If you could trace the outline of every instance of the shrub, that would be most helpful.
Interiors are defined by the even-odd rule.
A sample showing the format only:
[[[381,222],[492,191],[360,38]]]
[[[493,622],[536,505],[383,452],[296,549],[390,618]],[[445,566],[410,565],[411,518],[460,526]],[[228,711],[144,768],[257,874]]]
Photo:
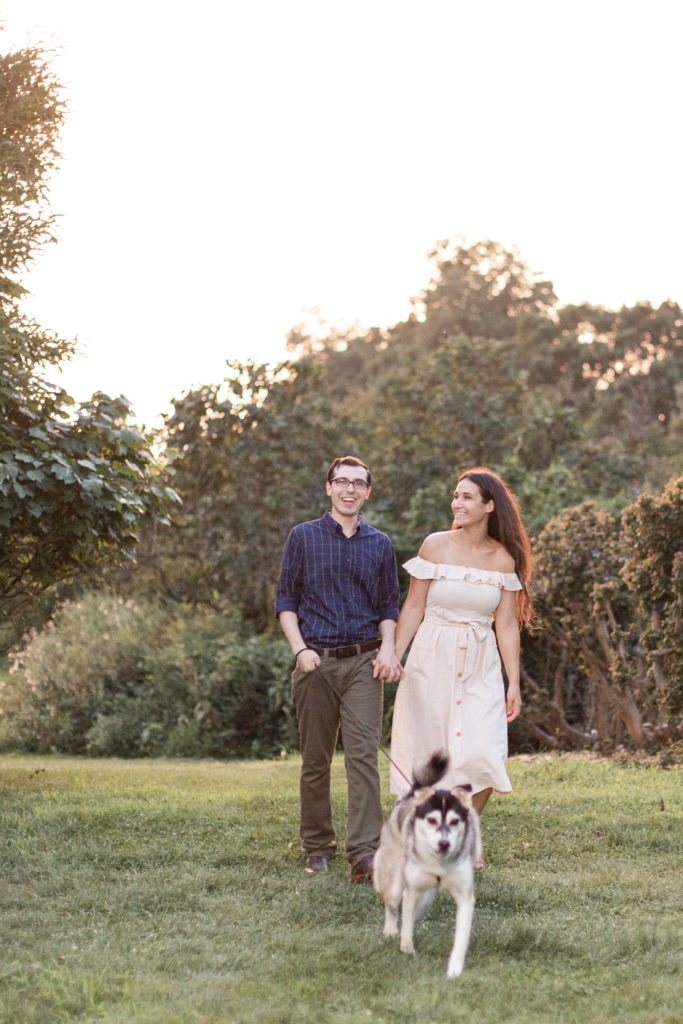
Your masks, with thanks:
[[[625,562],[621,574],[635,598],[646,625],[641,637],[648,679],[655,694],[657,704],[655,730],[665,740],[672,738],[670,719],[683,711],[683,476],[669,482],[663,493],[658,495],[644,494],[624,512],[622,541],[625,554]]]
[[[60,606],[44,632],[32,634],[23,649],[15,652],[11,675],[0,681],[0,707],[2,744],[31,751],[123,756],[269,756],[295,747],[297,739],[296,721],[289,702],[290,649],[281,636],[242,638],[224,616],[175,606],[169,610],[161,602],[125,600],[110,593],[97,592]]]
[[[591,745],[608,752],[623,744],[647,751],[678,742],[681,736],[683,648],[681,623],[683,603],[683,478],[671,481],[661,495],[644,494],[617,518],[591,501],[563,511],[546,525],[535,544],[536,564],[535,594],[542,631],[538,637],[525,638],[523,663],[528,699],[522,727],[547,745],[562,748]]]
[[[255,757],[267,756],[283,748],[290,750],[298,743],[296,719],[290,696],[291,650],[283,638],[266,634],[243,640],[230,639],[218,653],[215,666],[206,681],[205,696],[200,710],[205,734],[211,737],[211,753],[218,757],[246,756]]]

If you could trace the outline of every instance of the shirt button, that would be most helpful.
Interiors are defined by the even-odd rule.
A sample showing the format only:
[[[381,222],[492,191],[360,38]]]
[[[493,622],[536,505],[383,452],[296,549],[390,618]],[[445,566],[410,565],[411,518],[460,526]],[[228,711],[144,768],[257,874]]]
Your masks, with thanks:
[[[460,737],[462,733],[458,732],[456,734],[457,737]]]
[[[456,705],[461,705],[461,701],[459,700],[457,700],[456,703]]]
[[[463,673],[461,672],[457,673],[458,677],[462,677]]]

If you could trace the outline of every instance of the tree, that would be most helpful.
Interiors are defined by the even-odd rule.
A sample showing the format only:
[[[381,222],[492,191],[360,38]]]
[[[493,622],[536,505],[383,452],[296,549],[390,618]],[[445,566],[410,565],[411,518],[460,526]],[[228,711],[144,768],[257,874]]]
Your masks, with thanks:
[[[19,278],[43,245],[53,241],[54,216],[46,207],[49,178],[58,160],[57,143],[66,108],[45,54],[33,47],[0,56],[0,607],[4,627],[0,651],[14,639],[23,614],[51,584],[109,560],[132,556],[138,526],[156,517],[163,518],[175,495],[164,483],[150,451],[150,440],[127,423],[131,408],[124,398],[112,399],[101,392],[79,407],[65,391],[45,380],[46,370],[72,355],[75,346],[23,317],[19,303],[26,292]]]
[[[552,283],[532,273],[516,251],[489,240],[467,246],[446,240],[438,243],[429,256],[435,267],[432,280],[418,301],[424,328],[420,333],[424,335],[423,342],[432,348],[445,335],[462,334],[470,338],[481,337],[500,340],[514,337],[521,316],[548,318],[556,303]]]
[[[320,516],[327,505],[323,484],[329,463],[335,456],[353,451],[353,431],[320,389],[320,371],[309,358],[272,367],[253,363],[229,362],[229,373],[222,385],[201,388],[178,399],[166,425],[169,458],[173,460],[174,482],[184,503],[170,528],[147,535],[144,558],[161,580],[165,593],[175,599],[222,609],[232,606],[239,607],[248,626],[256,632],[272,629],[274,594],[286,534],[299,521]]]
[[[160,480],[160,470],[150,455],[148,439],[127,422],[129,407],[125,399],[98,394],[72,414],[62,393],[38,397],[22,394],[4,372],[0,377],[0,608],[10,620],[35,603],[42,592],[52,584],[107,561],[133,557],[139,527],[156,517],[166,522],[165,512],[175,494]]]
[[[55,217],[46,207],[49,179],[59,160],[57,145],[66,110],[60,87],[43,53],[35,47],[0,55],[0,300],[6,308],[8,300],[15,300],[26,292],[16,278],[43,245],[54,240],[53,230]]]
[[[421,492],[426,489],[444,496],[438,522],[448,525],[450,495],[459,471],[474,464],[496,465],[510,448],[521,428],[523,384],[501,352],[504,342],[486,338],[471,339],[461,335],[446,338],[438,349],[422,352],[410,363],[389,363],[382,374],[366,385],[368,450],[375,466],[393,485],[378,495],[378,502],[391,521],[393,530],[403,538],[404,524],[408,527],[405,541],[410,547],[438,526],[424,521],[424,512],[433,507],[431,500],[425,504]]]

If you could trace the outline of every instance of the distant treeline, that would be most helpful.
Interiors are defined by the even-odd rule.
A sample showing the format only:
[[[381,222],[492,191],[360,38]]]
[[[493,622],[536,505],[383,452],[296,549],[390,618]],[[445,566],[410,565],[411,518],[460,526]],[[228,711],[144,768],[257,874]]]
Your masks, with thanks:
[[[678,742],[683,672],[681,633],[683,525],[683,312],[673,301],[654,308],[646,302],[616,311],[590,305],[559,307],[550,282],[538,280],[515,254],[490,241],[467,247],[442,243],[432,255],[434,276],[408,320],[389,328],[312,337],[301,327],[290,332],[291,361],[275,366],[230,363],[227,379],[192,391],[176,400],[163,435],[170,483],[184,502],[167,526],[157,524],[143,532],[134,568],[97,578],[123,595],[228,618],[246,645],[276,641],[273,600],[283,543],[292,524],[320,515],[326,504],[323,484],[326,467],[335,454],[358,453],[373,469],[373,490],[366,517],[392,536],[400,563],[415,553],[425,534],[450,526],[450,495],[459,470],[476,464],[490,466],[514,488],[535,543],[538,629],[523,635],[524,713],[512,736],[516,746],[670,749]],[[287,652],[270,685],[285,733],[274,732],[265,747],[296,742],[287,710]],[[193,691],[180,717],[207,724],[218,717],[209,695]],[[232,736],[207,743],[213,755],[262,749],[246,721],[244,743]],[[170,720],[160,728],[168,736],[177,723]]]

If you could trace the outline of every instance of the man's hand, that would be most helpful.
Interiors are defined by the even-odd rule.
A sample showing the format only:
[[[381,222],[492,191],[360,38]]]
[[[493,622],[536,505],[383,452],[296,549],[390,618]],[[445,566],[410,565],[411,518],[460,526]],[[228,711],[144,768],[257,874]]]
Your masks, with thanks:
[[[306,648],[298,653],[296,660],[296,664],[299,669],[304,672],[312,672],[320,663],[320,656],[314,651],[308,648]]]
[[[394,647],[383,644],[380,648],[376,657],[373,662],[373,678],[378,679],[383,682],[394,682],[400,680],[403,670],[401,663],[396,656]]]

